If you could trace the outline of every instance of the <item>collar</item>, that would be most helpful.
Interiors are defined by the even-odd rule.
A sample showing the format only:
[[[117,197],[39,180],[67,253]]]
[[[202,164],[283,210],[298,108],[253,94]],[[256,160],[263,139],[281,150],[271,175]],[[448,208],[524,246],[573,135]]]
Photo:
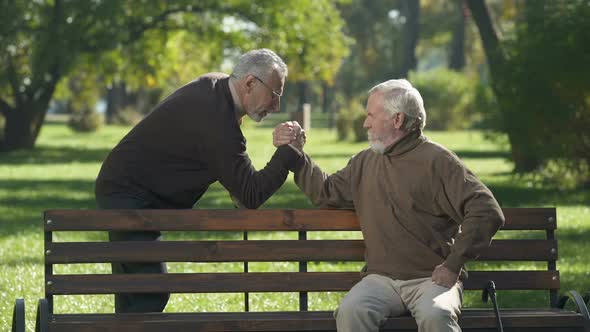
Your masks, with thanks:
[[[422,132],[419,128],[408,133],[400,139],[391,145],[386,148],[383,155],[394,157],[399,156],[414,149],[420,144],[426,141],[428,139],[422,135]]]
[[[243,111],[242,105],[235,87],[232,81],[231,76],[229,79],[228,77],[228,82],[229,88],[236,112],[241,114]]]

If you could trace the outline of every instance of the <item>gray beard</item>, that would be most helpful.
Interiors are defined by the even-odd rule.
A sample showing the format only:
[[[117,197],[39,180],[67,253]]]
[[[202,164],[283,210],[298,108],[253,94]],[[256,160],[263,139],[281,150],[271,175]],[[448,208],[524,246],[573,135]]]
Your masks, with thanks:
[[[386,147],[380,140],[376,140],[375,138],[371,133],[367,132],[367,136],[368,134],[370,148],[376,153],[383,155]]]
[[[386,147],[382,142],[378,141],[370,141],[369,144],[373,152],[383,155]]]
[[[254,121],[256,122],[260,122],[269,115],[268,114],[267,112],[263,117],[260,113],[256,113],[252,112],[254,113],[247,113],[250,118]]]

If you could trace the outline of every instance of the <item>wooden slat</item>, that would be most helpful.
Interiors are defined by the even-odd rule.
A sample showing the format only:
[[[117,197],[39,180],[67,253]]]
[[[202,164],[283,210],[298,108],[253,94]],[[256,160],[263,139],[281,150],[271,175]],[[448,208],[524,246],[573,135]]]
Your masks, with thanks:
[[[241,262],[245,261],[256,262],[283,261],[364,261],[364,244],[362,240],[310,240],[306,241],[292,240],[249,240],[247,241],[151,241],[72,243],[50,243],[47,247],[50,251],[46,256],[45,261],[50,264],[63,263],[93,263],[116,262]]]
[[[359,230],[359,226],[355,212],[347,210],[281,210],[277,209],[261,210],[188,210],[51,210],[44,212],[45,230],[50,231],[89,231],[112,230],[153,230],[176,231],[313,231]],[[551,230],[556,229],[556,215],[555,208],[507,208],[503,210],[506,220],[505,230]]]
[[[45,212],[45,231],[77,231],[132,230],[197,231],[337,231],[358,230],[359,226],[355,212],[348,210],[281,210],[277,209],[261,210],[188,210],[51,210]]]
[[[56,295],[79,294],[105,294],[135,292],[155,293],[159,292],[182,293],[205,293],[250,292],[347,291],[361,279],[358,272],[278,272],[276,273],[197,273],[112,275],[108,274],[90,275],[55,275],[47,277],[46,293]],[[532,290],[559,289],[559,272],[547,271],[474,271],[469,273],[469,278],[464,282],[465,289],[483,289],[489,279],[494,281],[498,289],[513,290]]]
[[[134,314],[64,314],[54,315],[50,325],[51,330],[66,332],[84,332],[127,331],[131,332],[184,331],[335,331],[336,326],[332,311],[311,311],[309,312],[294,312],[200,313],[156,313]],[[544,309],[513,309],[501,310],[503,324],[507,332],[530,327],[530,331],[583,331],[584,321],[582,316],[572,311],[555,309]],[[496,322],[494,313],[488,309],[463,309],[459,322],[463,331],[496,331]],[[398,317],[389,317],[380,331],[417,330],[415,319],[408,315]]]
[[[556,208],[504,208],[503,211],[506,221],[503,230],[554,230],[557,228],[556,217]]]
[[[482,251],[481,255],[477,261],[555,261],[558,257],[558,249],[557,240],[493,240],[490,247]]]
[[[359,279],[359,273],[355,272],[344,273],[340,272],[309,272],[305,273],[293,272],[281,272],[279,273],[195,273],[168,274],[102,275],[55,275],[49,278],[53,285],[46,286],[46,292],[54,294],[105,294],[121,292],[148,292],[193,293],[260,292],[286,292],[309,291],[338,291],[350,289]]]
[[[559,271],[468,271],[468,279],[464,281],[464,289],[469,290],[479,290],[483,289],[489,280],[493,280],[498,290],[539,290],[560,289],[560,282]]]
[[[235,262],[250,261],[254,262],[281,261],[360,261],[364,260],[364,244],[362,240],[309,240],[305,241],[289,240],[251,240],[247,241],[167,241],[99,242],[85,242],[47,243],[45,261],[50,264],[83,263],[127,262]],[[557,240],[494,240],[489,248],[482,253],[478,261],[542,261],[555,260],[557,256]]]

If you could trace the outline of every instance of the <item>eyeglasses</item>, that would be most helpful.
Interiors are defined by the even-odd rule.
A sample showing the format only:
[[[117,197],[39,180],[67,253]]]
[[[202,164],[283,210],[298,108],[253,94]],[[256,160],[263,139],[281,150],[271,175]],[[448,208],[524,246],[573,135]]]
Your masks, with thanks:
[[[282,93],[280,93],[271,88],[270,86],[266,84],[263,80],[258,77],[254,75],[251,75],[254,77],[259,81],[266,87],[270,90],[272,91],[273,95],[273,99],[279,99],[282,97]]]

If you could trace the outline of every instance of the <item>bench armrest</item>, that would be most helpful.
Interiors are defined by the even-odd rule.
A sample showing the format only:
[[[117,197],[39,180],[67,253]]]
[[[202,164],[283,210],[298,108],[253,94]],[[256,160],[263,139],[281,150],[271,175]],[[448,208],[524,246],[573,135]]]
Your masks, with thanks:
[[[570,299],[576,304],[578,313],[579,313],[588,321],[590,321],[590,314],[587,307],[583,297],[576,291],[572,290],[567,292],[561,296],[558,302],[557,307],[563,310],[567,302]]]
[[[12,328],[11,332],[25,332],[25,304],[24,299],[20,298],[15,300],[17,301],[16,302],[14,308],[13,315]]]
[[[38,303],[37,314],[36,321],[35,332],[49,332],[49,306],[48,302],[46,298],[41,298]]]

